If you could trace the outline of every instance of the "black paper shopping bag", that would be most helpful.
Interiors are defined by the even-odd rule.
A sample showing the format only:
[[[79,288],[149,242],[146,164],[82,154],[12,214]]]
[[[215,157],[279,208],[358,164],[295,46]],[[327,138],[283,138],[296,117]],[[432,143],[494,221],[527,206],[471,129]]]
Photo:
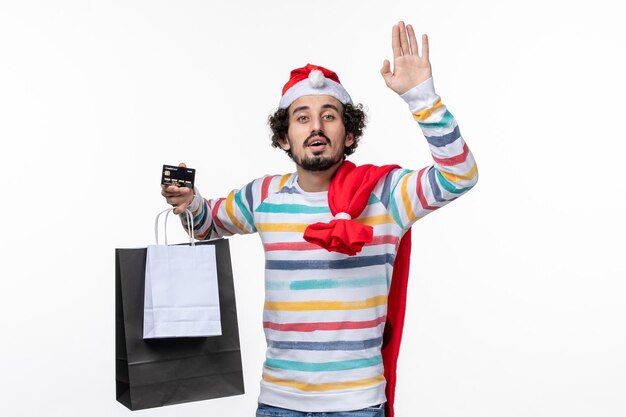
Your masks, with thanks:
[[[143,339],[144,278],[146,261],[146,249],[116,249],[116,399],[131,410],[136,410],[173,404],[244,394],[243,378],[234,289],[228,241],[226,239],[195,243],[215,245],[217,266],[222,335],[209,337],[158,339]]]

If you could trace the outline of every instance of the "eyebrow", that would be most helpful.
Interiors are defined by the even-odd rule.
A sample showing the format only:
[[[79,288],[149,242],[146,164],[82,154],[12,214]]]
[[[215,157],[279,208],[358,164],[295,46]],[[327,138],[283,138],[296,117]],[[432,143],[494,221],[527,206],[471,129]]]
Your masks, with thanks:
[[[324,109],[332,109],[339,113],[340,113],[340,110],[335,105],[331,104],[325,104],[321,106],[323,110]],[[292,114],[294,114],[300,111],[307,110],[311,109],[310,108],[309,106],[298,106],[300,107],[296,107],[293,111]]]
[[[340,113],[340,111],[335,105],[331,104],[325,104],[321,107],[324,109],[328,109],[329,108],[333,109],[339,113]]]

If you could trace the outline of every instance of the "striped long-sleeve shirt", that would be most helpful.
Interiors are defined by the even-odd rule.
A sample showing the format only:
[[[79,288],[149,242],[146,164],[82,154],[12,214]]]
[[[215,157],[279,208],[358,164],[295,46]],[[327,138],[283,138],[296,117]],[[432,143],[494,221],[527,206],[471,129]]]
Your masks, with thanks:
[[[456,121],[435,93],[432,78],[402,95],[428,141],[435,164],[419,170],[396,169],[380,180],[370,196],[367,207],[356,221],[371,225],[374,231],[374,239],[355,257],[328,251],[303,240],[303,233],[308,224],[332,220],[326,192],[306,192],[298,186],[297,173],[259,178],[223,198],[205,200],[198,191],[190,207],[194,217],[194,232],[197,239],[258,232],[265,251],[265,300],[263,320],[267,344],[259,401],[279,407],[312,412],[353,410],[385,402],[385,391],[381,347],[387,308],[387,298],[397,246],[403,234],[414,222],[460,196],[477,182],[477,169],[474,159],[460,134]]]

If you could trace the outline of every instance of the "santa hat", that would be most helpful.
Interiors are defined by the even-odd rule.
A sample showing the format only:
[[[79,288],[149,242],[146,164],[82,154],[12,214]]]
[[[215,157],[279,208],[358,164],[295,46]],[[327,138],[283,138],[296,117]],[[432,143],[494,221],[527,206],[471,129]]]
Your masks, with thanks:
[[[306,95],[329,95],[335,98],[344,104],[352,104],[351,98],[347,92],[340,83],[339,79],[336,73],[323,67],[309,64],[304,67],[295,69],[291,73],[289,81],[283,86],[282,95],[279,105],[281,109],[286,108],[297,99]]]

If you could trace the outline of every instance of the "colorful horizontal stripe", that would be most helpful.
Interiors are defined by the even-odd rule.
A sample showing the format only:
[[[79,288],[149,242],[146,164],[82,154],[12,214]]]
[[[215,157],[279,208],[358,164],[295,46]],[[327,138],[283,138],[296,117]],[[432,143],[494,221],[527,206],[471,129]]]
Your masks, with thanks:
[[[300,191],[295,187],[283,186],[278,192],[277,190],[277,194],[300,194]]]
[[[438,109],[444,106],[439,98],[432,107],[422,110],[413,114],[414,119],[419,122],[421,122],[427,119]]]
[[[354,219],[356,222],[363,224],[372,226],[379,225],[389,224],[393,224],[394,222],[393,218],[388,214],[372,216]]]
[[[445,204],[447,201],[443,196],[437,180],[448,182],[441,175],[439,171],[433,167],[429,167],[427,175],[428,182],[430,186],[430,190],[436,202]]]
[[[233,225],[243,233],[247,232],[247,230],[241,222],[239,221],[235,212],[234,203],[233,205],[235,192],[233,190],[226,199],[226,211],[229,218]]]
[[[410,221],[417,217],[413,209],[413,205],[409,195],[408,188],[408,181],[410,178],[409,176],[405,176],[403,180],[402,179],[401,192],[402,200],[404,205],[404,209],[406,213],[409,220]]]
[[[433,155],[433,159],[440,165],[447,166],[459,165],[465,162],[469,153],[469,147],[465,144],[463,148],[463,152],[461,154],[446,158],[438,158]]]
[[[282,176],[278,186],[278,190],[280,191],[285,185],[287,182],[292,176],[292,174],[286,174]]]
[[[267,358],[265,363],[267,367],[292,371],[309,372],[330,372],[343,371],[363,368],[380,365],[382,362],[382,358],[379,354],[368,358],[356,359],[352,360],[314,363]]]
[[[264,243],[264,250],[267,252],[284,250],[289,251],[321,250],[321,247],[315,244],[304,241],[302,242],[286,242]],[[381,236],[375,236],[371,242],[365,244],[364,246],[372,246],[386,244],[396,245],[400,239],[396,236],[392,235],[383,235]]]
[[[423,175],[427,168],[425,168],[418,172],[417,187],[417,195],[421,205],[423,209],[428,210],[433,210],[433,211],[439,208],[438,206],[431,206],[427,200],[424,194],[422,184],[422,179]]]
[[[263,244],[265,252],[278,251],[299,251],[318,250],[322,248],[315,244],[304,241],[302,242],[283,242],[267,243]]]
[[[436,170],[436,174],[438,179],[441,184],[442,187],[447,191],[454,194],[462,194],[469,190],[470,187],[457,188],[449,181],[443,176],[441,172],[437,171]],[[439,197],[441,201],[446,201],[442,198],[444,197]]]
[[[281,204],[263,203],[255,210],[258,212],[270,213],[283,214],[321,214],[330,213],[329,207],[311,206],[300,204]]]
[[[338,260],[308,260],[304,259],[300,260],[266,260],[265,264],[266,270],[296,270],[319,269],[347,269],[358,268],[388,264],[393,265],[395,255],[390,253],[380,255],[351,257]]]
[[[263,324],[264,328],[277,331],[292,332],[303,332],[326,331],[351,330],[366,329],[374,328],[386,322],[386,316],[382,316],[372,320],[356,321],[347,321],[333,322],[329,321],[319,322],[295,323],[277,323],[266,321]]]
[[[286,302],[266,301],[264,307],[265,310],[291,311],[311,311],[322,310],[326,311],[339,310],[357,310],[373,308],[386,304],[387,298],[386,296],[380,295],[363,300],[353,301],[306,301]]]
[[[263,380],[269,383],[296,389],[306,392],[323,392],[343,390],[354,390],[360,388],[365,388],[381,384],[385,381],[384,375],[380,374],[376,377],[357,380],[314,384],[305,382],[279,378],[274,377],[264,372],[263,376]]]
[[[261,195],[260,199],[261,201],[265,201],[269,194],[269,188],[272,181],[274,177],[270,176],[266,176],[262,181],[261,191]]]
[[[381,346],[382,342],[382,337],[372,339],[353,341],[344,341],[344,340],[325,342],[290,341],[267,340],[268,348],[287,350],[325,351],[331,351],[338,350],[342,351],[363,350],[370,349]]]
[[[418,122],[420,127],[424,128],[433,129],[445,129],[451,126],[454,121],[453,115],[447,110],[443,116],[439,121],[435,122]]]
[[[385,179],[381,193],[380,200],[382,204],[386,207],[388,207],[390,199],[391,193],[391,186],[393,182],[393,180],[395,173],[399,170],[393,170]]]
[[[257,231],[254,227],[254,222],[252,214],[246,206],[243,201],[241,197],[241,192],[237,192],[235,193],[234,194],[234,200],[240,213],[244,216],[248,224],[252,225],[253,226],[251,231]],[[247,190],[250,190],[250,187],[246,187]]]
[[[215,225],[216,225],[223,230],[228,234],[235,234],[234,226],[232,230],[223,223],[229,224],[231,222],[227,221],[222,222],[223,217],[219,215],[220,211],[220,207],[222,206],[226,199],[222,198],[214,201],[214,206],[212,210],[212,213]]]
[[[470,180],[477,175],[477,167],[475,163],[468,172],[464,174],[458,174],[450,173],[443,171],[439,171],[443,177],[444,177],[450,182],[458,182]]]
[[[439,148],[444,147],[453,143],[461,137],[459,128],[457,125],[454,130],[447,134],[440,136],[425,136],[429,144]]]
[[[380,276],[376,277],[349,279],[346,278],[332,279],[301,280],[288,282],[266,280],[265,290],[315,290],[326,289],[349,288],[359,288],[377,285],[383,285],[387,286],[387,276]]]
[[[257,223],[257,230],[260,232],[296,232],[303,233],[306,228],[309,225],[305,223]]]

